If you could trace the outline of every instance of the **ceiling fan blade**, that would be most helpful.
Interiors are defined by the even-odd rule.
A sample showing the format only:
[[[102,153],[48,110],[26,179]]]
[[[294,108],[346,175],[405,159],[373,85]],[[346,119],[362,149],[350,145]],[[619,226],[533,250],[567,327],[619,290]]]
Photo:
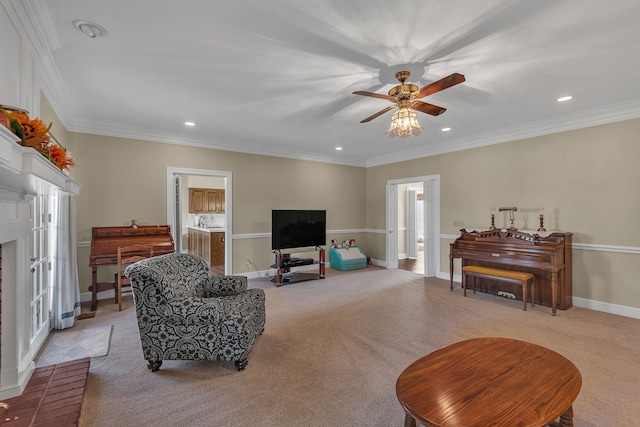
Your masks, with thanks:
[[[441,107],[431,104],[420,101],[416,101],[410,106],[414,109],[421,112],[435,116],[443,114],[446,110],[446,108]]]
[[[461,83],[465,81],[464,75],[458,73],[454,73],[428,85],[420,89],[416,94],[415,98],[421,98],[443,90],[450,87]]]
[[[396,99],[387,95],[370,92],[364,91],[354,91],[353,94],[372,97],[383,99],[396,103]]]
[[[394,105],[392,105],[388,107],[366,118],[359,123],[365,123],[370,121],[376,118],[393,109],[397,106]]]

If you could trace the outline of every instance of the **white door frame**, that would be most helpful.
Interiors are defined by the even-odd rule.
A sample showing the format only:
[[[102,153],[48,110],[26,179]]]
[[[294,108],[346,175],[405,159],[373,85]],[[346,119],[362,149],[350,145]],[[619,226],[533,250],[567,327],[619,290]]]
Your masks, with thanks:
[[[176,201],[175,176],[179,175],[202,176],[221,177],[225,178],[225,214],[226,218],[225,227],[225,274],[231,274],[233,270],[232,261],[232,256],[233,252],[232,247],[233,242],[232,235],[233,226],[232,221],[233,216],[232,213],[232,172],[228,171],[224,171],[193,169],[183,168],[167,167],[167,223],[171,225],[171,229],[174,241],[182,237],[176,234],[181,228],[181,224],[176,224]]]
[[[397,225],[398,197],[397,188],[398,184],[408,184],[422,182],[425,197],[424,214],[425,251],[424,262],[424,277],[436,277],[440,259],[439,237],[440,233],[440,175],[431,175],[427,176],[388,180],[386,186],[386,209],[387,215],[386,250],[386,268],[398,268],[397,239]],[[395,217],[392,216],[395,211]]]

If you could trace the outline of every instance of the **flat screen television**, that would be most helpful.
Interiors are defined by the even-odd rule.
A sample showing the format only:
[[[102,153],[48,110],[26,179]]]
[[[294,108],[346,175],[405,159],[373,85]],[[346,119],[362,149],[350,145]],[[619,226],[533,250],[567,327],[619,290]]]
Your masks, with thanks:
[[[313,247],[326,245],[326,210],[272,210],[272,250],[293,248]]]

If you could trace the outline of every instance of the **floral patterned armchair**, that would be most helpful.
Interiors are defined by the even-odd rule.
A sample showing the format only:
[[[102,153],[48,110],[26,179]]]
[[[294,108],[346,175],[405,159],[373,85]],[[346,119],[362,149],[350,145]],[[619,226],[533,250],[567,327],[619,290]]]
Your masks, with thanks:
[[[153,372],[158,371],[163,360],[219,360],[234,361],[237,370],[243,370],[248,362],[248,355],[264,328],[265,320],[265,297],[263,289],[247,289],[247,278],[243,276],[211,276],[209,268],[203,259],[185,253],[172,253],[143,260],[127,267],[124,273],[131,281],[143,353],[148,363],[147,367]]]

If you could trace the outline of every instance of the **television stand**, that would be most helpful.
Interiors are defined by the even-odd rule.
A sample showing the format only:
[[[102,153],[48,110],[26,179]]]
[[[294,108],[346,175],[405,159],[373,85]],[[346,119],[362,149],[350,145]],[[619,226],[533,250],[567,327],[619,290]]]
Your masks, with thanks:
[[[325,249],[319,247],[314,248],[318,253],[318,262],[310,258],[304,259],[292,258],[290,253],[296,251],[291,251],[284,253],[280,250],[274,250],[275,258],[275,263],[272,267],[276,269],[276,275],[270,280],[278,286],[287,283],[292,283],[325,278]],[[292,272],[290,268],[300,267],[318,263],[318,273],[302,272]]]

